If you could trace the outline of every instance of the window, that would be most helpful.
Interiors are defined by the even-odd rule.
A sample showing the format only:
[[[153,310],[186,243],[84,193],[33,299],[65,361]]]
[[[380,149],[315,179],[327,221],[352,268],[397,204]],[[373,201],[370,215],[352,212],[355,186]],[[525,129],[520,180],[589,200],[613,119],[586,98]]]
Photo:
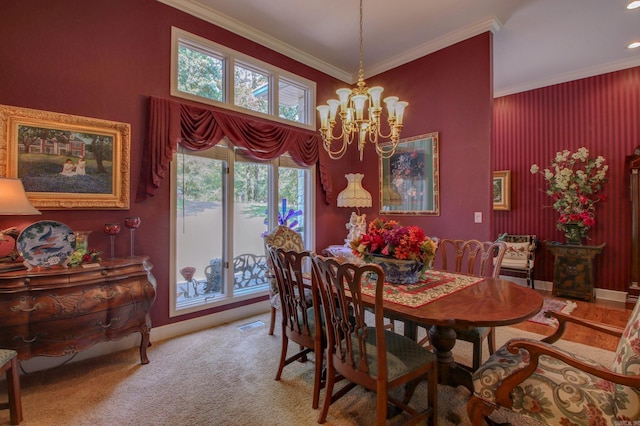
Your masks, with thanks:
[[[219,144],[209,150],[195,152],[180,148],[172,161],[173,202],[172,207],[173,250],[171,316],[179,315],[268,293],[268,282],[265,275],[266,263],[262,234],[278,224],[278,218],[292,213],[287,224],[302,233],[307,247],[313,247],[313,237],[314,168],[299,166],[288,155],[269,161],[254,160],[240,149]]]
[[[231,109],[308,129],[315,130],[315,86],[313,82],[213,42],[173,27],[172,35],[171,95]]]

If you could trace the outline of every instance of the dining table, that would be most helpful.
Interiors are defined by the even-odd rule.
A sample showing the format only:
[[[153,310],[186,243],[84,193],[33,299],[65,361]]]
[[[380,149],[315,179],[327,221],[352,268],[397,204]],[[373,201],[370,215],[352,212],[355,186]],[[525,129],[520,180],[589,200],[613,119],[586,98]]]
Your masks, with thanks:
[[[468,329],[474,327],[492,327],[513,325],[525,321],[534,316],[542,309],[543,298],[539,293],[532,289],[501,278],[486,278],[429,269],[421,281],[415,284],[397,284],[385,283],[383,306],[385,317],[404,321],[404,335],[416,340],[418,326],[427,327],[429,337],[438,361],[438,383],[454,386],[463,385],[473,392],[472,372],[455,362],[452,351],[456,343],[456,329]],[[365,305],[374,306],[375,284],[362,286],[362,299]]]

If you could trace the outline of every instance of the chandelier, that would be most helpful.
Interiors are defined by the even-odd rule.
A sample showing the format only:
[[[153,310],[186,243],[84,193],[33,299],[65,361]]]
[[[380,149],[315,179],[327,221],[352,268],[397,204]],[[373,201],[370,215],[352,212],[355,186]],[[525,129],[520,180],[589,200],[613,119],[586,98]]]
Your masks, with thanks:
[[[338,159],[342,157],[351,143],[357,141],[360,158],[362,162],[364,149],[367,141],[375,144],[377,154],[384,159],[392,156],[396,150],[403,125],[404,110],[408,103],[400,100],[397,96],[388,96],[383,99],[386,106],[388,127],[387,133],[383,132],[381,120],[382,112],[381,101],[381,95],[384,89],[380,86],[366,88],[364,80],[363,57],[363,1],[360,0],[359,59],[359,66],[357,87],[352,89],[344,88],[336,90],[339,100],[333,99],[328,100],[326,105],[317,106],[321,123],[320,132],[322,136],[324,148],[332,159]],[[340,121],[338,125],[340,133],[334,136],[334,129],[337,123],[337,116]],[[339,149],[333,150],[334,138]]]

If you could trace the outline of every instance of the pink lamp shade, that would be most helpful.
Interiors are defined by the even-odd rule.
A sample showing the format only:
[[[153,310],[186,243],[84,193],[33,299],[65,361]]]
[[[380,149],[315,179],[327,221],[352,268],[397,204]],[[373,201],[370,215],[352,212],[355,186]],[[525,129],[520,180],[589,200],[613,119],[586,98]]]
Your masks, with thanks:
[[[0,178],[0,215],[39,215],[42,213],[34,208],[27,198],[23,185],[20,179],[8,178]]]
[[[346,188],[340,192],[337,198],[337,207],[354,207],[358,208],[363,207],[372,207],[372,197],[370,193],[362,187],[363,174],[359,173],[345,174],[348,183]]]

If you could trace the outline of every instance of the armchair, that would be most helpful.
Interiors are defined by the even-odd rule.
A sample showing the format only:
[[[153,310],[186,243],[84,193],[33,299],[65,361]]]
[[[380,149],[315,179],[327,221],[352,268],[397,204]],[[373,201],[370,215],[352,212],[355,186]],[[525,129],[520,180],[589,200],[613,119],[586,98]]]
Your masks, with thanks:
[[[527,285],[534,289],[534,277],[535,255],[539,242],[534,235],[512,235],[504,233],[497,240],[502,241],[506,244],[506,251],[500,269],[500,275],[509,275],[513,274],[526,276],[527,281]]]
[[[483,417],[488,416],[496,407],[504,407],[523,415],[531,417],[549,425],[585,424],[616,424],[640,419],[640,350],[640,304],[636,304],[625,329],[604,324],[572,317],[561,313],[547,311],[546,316],[558,318],[559,326],[555,332],[541,341],[529,339],[512,339],[497,351],[473,375],[474,393],[466,407],[473,425],[483,425]],[[551,345],[563,335],[567,323],[573,323],[597,331],[620,337],[615,357],[610,368]]]

